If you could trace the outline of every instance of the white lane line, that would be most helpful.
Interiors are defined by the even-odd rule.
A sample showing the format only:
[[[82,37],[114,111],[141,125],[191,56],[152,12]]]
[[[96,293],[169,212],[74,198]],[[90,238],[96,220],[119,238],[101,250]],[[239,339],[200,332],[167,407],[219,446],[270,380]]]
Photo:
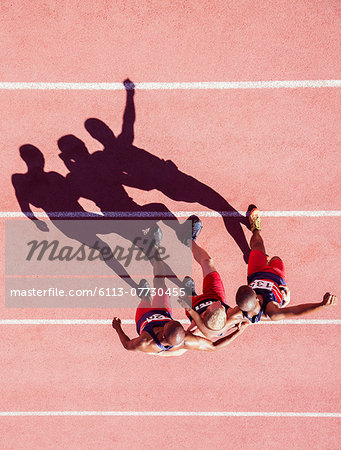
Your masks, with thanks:
[[[0,416],[4,417],[11,416],[169,416],[182,417],[186,416],[197,417],[199,416],[204,417],[287,417],[322,418],[341,418],[341,413],[335,412],[264,412],[220,411],[0,411]]]
[[[0,321],[0,325],[111,325],[112,321],[111,319],[4,319]],[[289,320],[275,321],[262,321],[258,324],[273,325],[341,325],[341,319],[298,319],[294,320],[287,319]],[[135,321],[132,319],[122,319],[122,324],[129,325],[135,325]],[[188,319],[181,319],[180,322],[184,324],[189,324]]]
[[[210,82],[147,82],[135,83],[135,89],[140,90],[220,90],[243,89],[262,89],[285,88],[332,88],[341,87],[341,80],[282,80],[260,81],[232,81]],[[124,90],[125,88],[121,82],[0,82],[0,89],[5,90]]]
[[[150,218],[154,217],[161,218],[165,218],[174,216],[180,218],[184,218],[194,214],[200,217],[239,217],[240,215],[245,216],[245,211],[228,212],[224,211],[187,211],[165,212],[147,211],[139,212],[127,212],[112,211],[103,213],[107,217],[118,218],[127,217],[125,218],[133,217]],[[287,211],[262,211],[262,216],[265,217],[341,217],[341,210],[289,210]],[[46,218],[50,217],[55,218],[72,218],[93,217],[93,213],[99,215],[99,212],[88,212],[50,212],[49,216],[44,212],[35,212],[33,216],[40,218]],[[26,216],[22,212],[8,211],[2,211],[0,214],[0,218],[25,218]]]

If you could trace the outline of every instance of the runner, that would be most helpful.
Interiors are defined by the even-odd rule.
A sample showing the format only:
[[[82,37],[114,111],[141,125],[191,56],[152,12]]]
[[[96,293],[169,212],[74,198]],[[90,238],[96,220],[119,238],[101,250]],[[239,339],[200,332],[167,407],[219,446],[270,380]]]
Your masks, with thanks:
[[[213,343],[209,340],[202,337],[196,336],[189,331],[185,331],[180,322],[173,319],[170,303],[170,298],[167,293],[167,287],[165,283],[165,266],[160,256],[157,248],[155,248],[154,258],[152,260],[154,272],[154,287],[156,294],[152,299],[150,285],[145,279],[141,280],[138,291],[141,301],[137,309],[135,318],[136,328],[139,337],[131,339],[123,332],[121,325],[121,320],[116,317],[113,319],[112,326],[116,331],[124,348],[131,351],[139,351],[160,356],[180,356],[188,350],[211,351],[216,351],[225,347],[235,339],[238,335],[244,331],[245,324],[239,324],[231,334]]]
[[[196,224],[196,230],[195,239],[192,240],[192,251],[194,259],[199,263],[202,269],[203,277],[203,292],[200,296],[196,294],[194,280],[188,276],[184,278],[185,296],[179,298],[178,302],[185,308],[187,317],[191,320],[191,326],[187,329],[197,335],[202,335],[210,339],[223,336],[233,327],[245,321],[238,306],[232,308],[226,304],[226,299],[225,292],[222,280],[214,264],[213,260],[209,254],[194,241],[202,228],[201,222]]]
[[[261,235],[260,212],[255,205],[249,205],[248,212],[252,235],[250,243],[251,251],[248,266],[248,285],[240,286],[236,294],[236,301],[241,310],[244,317],[252,323],[264,320],[265,316],[273,320],[282,320],[288,318],[295,318],[311,312],[317,311],[330,305],[336,305],[338,301],[337,297],[329,293],[325,294],[321,302],[313,303],[309,303],[288,307],[290,300],[290,291],[286,284],[286,275],[283,261],[277,255],[270,259],[266,253],[264,243]]]

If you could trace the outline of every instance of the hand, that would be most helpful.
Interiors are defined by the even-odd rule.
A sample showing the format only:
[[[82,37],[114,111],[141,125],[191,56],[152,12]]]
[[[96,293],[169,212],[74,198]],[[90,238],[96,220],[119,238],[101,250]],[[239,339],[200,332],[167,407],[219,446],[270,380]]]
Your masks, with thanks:
[[[283,307],[287,306],[290,303],[291,295],[290,291],[287,285],[279,285],[279,287],[283,295]]]
[[[135,86],[135,85],[131,80],[127,78],[123,83],[126,90],[130,93],[134,94]]]
[[[112,322],[112,327],[116,330],[120,329],[121,327],[121,319],[117,318],[119,317],[114,317],[113,321]]]
[[[243,332],[246,328],[247,327],[251,324],[250,323],[247,319],[245,320],[243,320],[238,323],[237,326],[239,332]]]
[[[183,297],[179,297],[177,300],[180,305],[188,311],[192,310],[192,309],[188,303],[187,303]]]
[[[197,325],[196,324],[192,319],[191,322],[188,328],[187,327],[187,331],[192,332],[190,333],[195,334],[195,331],[199,330],[198,329]]]
[[[322,301],[322,305],[328,306],[331,305],[336,305],[338,302],[338,298],[334,295],[330,293],[326,293],[324,296]]]
[[[44,221],[38,220],[34,221],[34,222],[36,226],[40,231],[47,232],[49,231],[49,229],[47,225]]]

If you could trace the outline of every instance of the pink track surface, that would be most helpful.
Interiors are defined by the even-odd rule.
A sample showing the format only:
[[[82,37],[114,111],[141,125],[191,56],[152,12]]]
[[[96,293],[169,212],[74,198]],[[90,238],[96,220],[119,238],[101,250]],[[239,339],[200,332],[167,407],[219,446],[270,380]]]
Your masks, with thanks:
[[[0,5],[2,21],[0,52],[3,62],[0,81],[120,82],[127,77],[136,82],[298,80],[339,79],[339,7],[336,1],[300,2],[269,1],[261,2],[176,1],[58,2],[4,1]],[[124,351],[110,325],[0,325],[1,382],[0,411],[150,411],[315,412],[340,413],[340,324],[306,325],[259,325],[250,328],[226,350],[214,354],[188,353],[179,358],[156,358]],[[240,212],[253,202],[265,211],[308,210],[341,210],[339,138],[340,90],[336,88],[303,89],[138,91],[135,95],[136,117],[134,144],[165,160],[171,159],[180,170],[214,189]],[[1,448],[111,448],[134,449],[142,446],[167,448],[340,449],[340,417],[194,417],[18,417],[0,416]],[[10,180],[12,174],[26,171],[17,149],[26,142],[36,145],[45,155],[47,171],[68,172],[58,156],[57,139],[68,132],[82,138],[91,151],[99,149],[82,126],[88,117],[99,117],[119,134],[126,95],[121,91],[1,91],[2,118],[1,123],[2,168],[0,210],[4,212],[20,211]],[[263,235],[270,255],[278,254],[285,260],[293,304],[320,300],[327,290],[340,296],[340,217],[263,218]],[[203,218],[204,227],[198,242],[210,252],[224,281],[229,304],[233,304],[236,288],[245,282],[246,268],[240,250],[226,231],[221,218]],[[134,310],[80,309],[7,309],[2,301],[0,319],[110,319],[115,315],[132,320]],[[160,201],[173,211],[208,211],[198,203],[175,202],[156,190],[148,192],[130,188],[128,193],[140,204]],[[306,318],[341,319],[340,305]],[[5,262],[3,250],[1,257],[1,292],[4,299]],[[193,273],[198,286],[201,282],[200,268],[193,264]],[[134,325],[124,325],[128,335],[135,336]],[[4,218],[0,221],[1,242],[4,242]],[[185,318],[182,310],[176,309],[174,317]]]

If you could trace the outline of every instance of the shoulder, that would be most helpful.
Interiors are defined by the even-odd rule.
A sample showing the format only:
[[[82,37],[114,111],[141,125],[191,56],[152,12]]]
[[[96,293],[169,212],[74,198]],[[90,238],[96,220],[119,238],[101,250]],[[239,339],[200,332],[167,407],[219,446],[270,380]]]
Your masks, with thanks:
[[[134,340],[134,346],[136,350],[145,351],[152,350],[152,347],[154,347],[154,341],[150,335],[146,332],[142,332],[140,336],[131,341],[132,343]]]
[[[137,342],[142,345],[144,345],[152,341],[152,339],[150,335],[146,332],[144,330],[139,336],[134,339]]]
[[[189,332],[186,332],[186,334],[184,342],[184,348],[186,349],[203,350],[207,350],[212,348],[213,346],[212,342],[204,337],[196,336]]]
[[[279,304],[275,301],[269,301],[265,306],[264,310],[265,314],[271,318],[275,317],[273,316],[277,316],[281,315],[281,308]]]
[[[238,306],[234,306],[236,307],[230,308],[227,312],[227,319],[234,319],[238,320],[238,319],[242,320],[243,318],[243,314],[239,307]]]

